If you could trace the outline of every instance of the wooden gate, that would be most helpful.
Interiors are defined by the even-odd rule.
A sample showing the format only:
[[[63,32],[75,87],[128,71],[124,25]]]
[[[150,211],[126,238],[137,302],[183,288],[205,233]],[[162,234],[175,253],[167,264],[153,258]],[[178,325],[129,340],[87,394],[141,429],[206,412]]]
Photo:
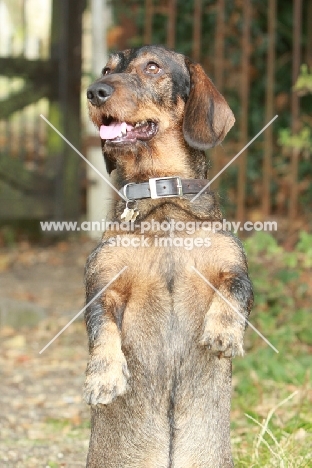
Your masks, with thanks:
[[[44,115],[76,148],[80,149],[80,99],[82,14],[85,7],[85,0],[55,0],[51,1],[0,0],[0,191],[0,219],[65,219],[76,218],[80,211],[80,189],[79,174],[80,158],[48,125],[39,115]]]

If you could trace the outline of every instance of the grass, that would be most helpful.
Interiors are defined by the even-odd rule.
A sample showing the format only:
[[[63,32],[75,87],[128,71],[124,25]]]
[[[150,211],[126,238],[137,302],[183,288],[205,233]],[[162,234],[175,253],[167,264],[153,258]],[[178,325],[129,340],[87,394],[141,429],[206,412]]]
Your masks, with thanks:
[[[254,284],[255,304],[249,320],[279,351],[278,355],[249,327],[245,336],[245,357],[233,360],[232,430],[231,437],[236,468],[312,468],[312,394],[311,385],[312,341],[311,306],[312,276],[312,235],[305,232],[301,233],[295,249],[288,251],[276,242],[272,236],[259,232],[244,242],[249,262],[250,275]],[[22,453],[25,447],[31,446],[41,454],[41,447],[49,447],[49,453],[45,460],[50,468],[64,466],[65,461],[75,452],[76,459],[80,457],[83,464],[89,433],[89,419],[76,420],[71,418],[62,417],[57,419],[47,418],[42,426],[43,436],[39,440],[14,438],[2,441],[9,447],[13,447]],[[75,344],[81,325],[79,323],[76,337],[75,328],[70,329],[74,332],[63,337],[63,343],[71,345],[62,347],[62,353],[69,361],[75,351]],[[50,447],[52,443],[57,447],[63,447],[64,458],[60,462],[57,457],[58,449],[51,453]],[[36,465],[29,461],[22,466],[32,467]],[[61,328],[57,322],[56,329]]]
[[[250,268],[250,274],[254,284],[255,294],[255,305],[250,318],[253,325],[280,351],[277,355],[251,328],[246,331],[246,354],[244,358],[236,359],[233,364],[234,388],[232,411],[232,431],[233,451],[237,467],[300,468],[312,466],[312,419],[311,408],[312,398],[310,369],[312,360],[311,297],[312,235],[302,233],[294,250],[289,252],[279,246],[272,236],[259,232],[245,242]]]

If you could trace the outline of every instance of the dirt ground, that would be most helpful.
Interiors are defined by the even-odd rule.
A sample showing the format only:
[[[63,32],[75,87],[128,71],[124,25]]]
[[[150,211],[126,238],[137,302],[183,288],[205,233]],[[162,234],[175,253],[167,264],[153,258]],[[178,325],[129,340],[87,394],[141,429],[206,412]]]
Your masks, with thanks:
[[[13,247],[0,249],[0,314],[1,326],[0,337],[1,343],[0,366],[0,468],[54,468],[61,467],[72,468],[85,466],[89,435],[89,408],[82,400],[81,396],[87,357],[87,338],[82,315],[73,323],[43,352],[39,354],[41,349],[80,311],[84,304],[83,270],[87,256],[97,243],[90,241],[77,240],[69,242],[61,242],[48,246],[32,246],[26,242],[21,242]]]
[[[82,400],[82,390],[87,359],[87,337],[82,314],[40,354],[41,350],[68,324],[84,306],[83,272],[87,256],[98,242],[79,238],[45,245],[33,245],[23,241],[16,242],[12,247],[0,247],[0,468],[68,468],[85,467],[90,431],[90,417],[89,408]],[[287,467],[310,466],[311,452],[309,429],[311,422],[310,402],[311,397],[307,364],[307,379],[305,385],[290,376],[301,374],[299,370],[309,362],[310,341],[302,335],[302,343],[295,336],[294,347],[299,356],[297,373],[293,374],[295,362],[289,349],[289,331],[285,328],[279,342],[274,337],[274,343],[284,349],[279,362],[275,357],[275,372],[280,372],[287,383],[275,382],[269,367],[267,371],[257,368],[257,352],[247,354],[245,362],[249,359],[250,366],[247,371],[237,363],[233,383],[236,388],[236,406],[233,410],[236,434],[233,444],[237,458],[247,461],[239,466],[255,466],[250,458],[258,432],[258,426],[248,424],[244,411],[264,421],[271,410],[294,391],[298,391],[298,402],[293,401],[293,409],[285,405],[284,414],[278,414],[273,432],[281,435],[278,444],[274,438],[269,454],[275,461],[260,466],[282,466],[279,457],[282,449],[288,450],[288,458],[294,460],[293,464],[284,462]],[[311,301],[305,290],[310,291],[311,271],[307,268],[296,283],[297,289],[288,289],[290,285],[275,277],[275,269],[270,273],[269,280],[285,294],[290,291],[296,298],[296,308],[302,308],[301,317],[306,320],[302,325],[291,321],[299,334],[304,332],[310,316],[304,313]],[[251,386],[257,388],[251,397],[241,396],[250,391]],[[265,322],[263,326],[268,334],[272,325]],[[239,374],[244,376],[238,392]],[[287,311],[285,322],[292,320]],[[259,269],[260,281],[266,282]],[[272,262],[270,257],[263,262]],[[274,301],[275,293],[269,297]],[[266,352],[259,346],[259,352]],[[276,444],[278,449],[275,457]]]

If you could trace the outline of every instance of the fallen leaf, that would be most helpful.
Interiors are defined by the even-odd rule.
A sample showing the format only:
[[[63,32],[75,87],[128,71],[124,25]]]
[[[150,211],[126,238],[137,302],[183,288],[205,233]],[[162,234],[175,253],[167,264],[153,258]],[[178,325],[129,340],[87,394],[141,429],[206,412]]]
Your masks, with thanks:
[[[7,348],[16,349],[23,348],[26,344],[26,340],[24,336],[22,335],[17,335],[4,341],[4,346]]]

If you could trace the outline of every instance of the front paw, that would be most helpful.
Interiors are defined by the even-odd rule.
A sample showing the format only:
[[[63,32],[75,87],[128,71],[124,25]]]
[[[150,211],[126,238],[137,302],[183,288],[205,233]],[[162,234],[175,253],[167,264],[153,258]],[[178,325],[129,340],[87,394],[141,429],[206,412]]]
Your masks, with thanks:
[[[238,355],[242,356],[244,354],[243,345],[243,329],[238,326],[222,326],[210,323],[206,325],[204,332],[201,338],[200,343],[208,348],[211,353],[216,355],[219,357],[231,358]]]
[[[87,377],[84,386],[83,395],[84,399],[88,404],[93,405],[101,404],[106,405],[110,403],[118,397],[126,392],[127,388],[127,382],[130,376],[128,370],[127,363],[123,355],[118,359],[110,360],[97,357],[91,357],[87,367]]]

